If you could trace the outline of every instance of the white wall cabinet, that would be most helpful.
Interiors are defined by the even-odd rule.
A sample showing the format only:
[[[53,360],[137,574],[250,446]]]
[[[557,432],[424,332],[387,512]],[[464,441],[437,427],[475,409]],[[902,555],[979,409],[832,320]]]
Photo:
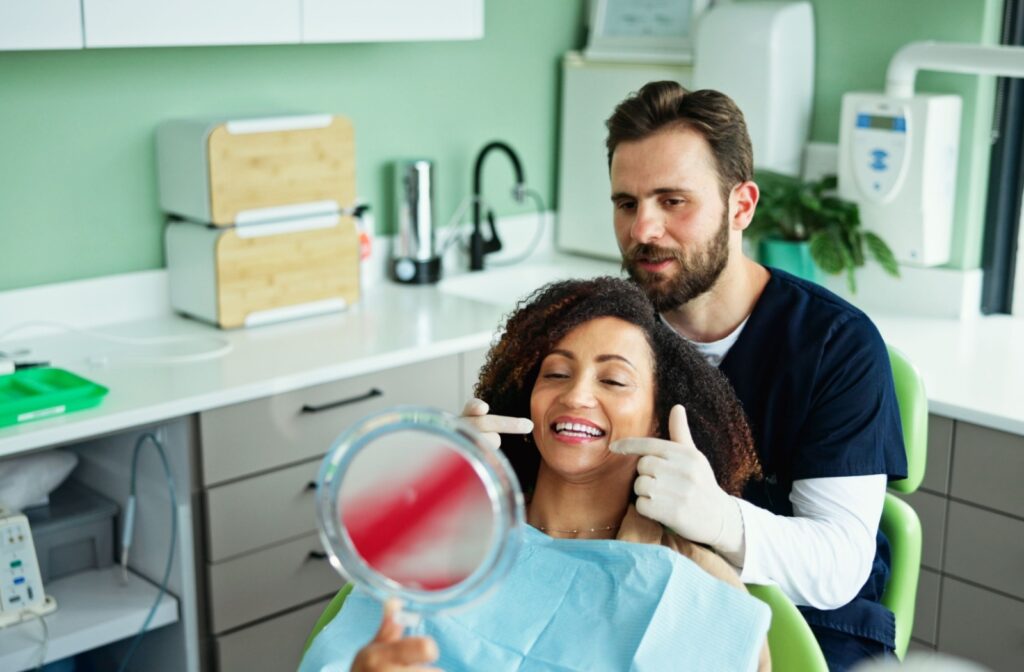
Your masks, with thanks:
[[[484,33],[484,0],[174,0],[0,0],[0,50],[232,45],[447,40],[481,39]]]
[[[424,40],[465,40],[482,38],[484,33],[483,0],[372,0],[302,0],[302,40],[307,43],[330,42],[416,41]]]
[[[82,18],[80,0],[0,0],[0,50],[78,49],[83,47]]]
[[[87,48],[114,47],[185,46],[293,43],[300,41],[300,3],[296,0],[158,0],[83,0],[85,43]]]

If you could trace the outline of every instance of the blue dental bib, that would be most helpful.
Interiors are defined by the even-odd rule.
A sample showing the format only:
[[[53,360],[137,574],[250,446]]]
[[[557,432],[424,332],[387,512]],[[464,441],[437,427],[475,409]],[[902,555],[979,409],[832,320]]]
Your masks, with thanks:
[[[618,541],[554,539],[532,528],[525,528],[521,549],[506,576],[481,600],[457,611],[425,616],[422,633],[435,639],[442,655],[434,665],[448,672],[478,670],[641,671],[654,670],[755,670],[770,618],[768,606],[706,573],[687,558],[663,546]],[[303,659],[300,672],[348,671],[357,652],[371,640],[379,626],[383,607],[374,599],[357,588],[347,599],[341,611],[317,636]]]

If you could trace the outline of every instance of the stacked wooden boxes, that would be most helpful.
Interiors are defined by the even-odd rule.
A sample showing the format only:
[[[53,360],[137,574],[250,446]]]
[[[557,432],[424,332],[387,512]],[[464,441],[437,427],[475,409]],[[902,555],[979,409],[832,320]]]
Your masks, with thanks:
[[[161,208],[172,216],[165,237],[172,308],[224,328],[249,326],[344,309],[359,298],[359,263],[358,234],[352,213],[356,195],[353,127],[346,118],[328,115],[303,115],[240,120],[206,119],[171,120],[160,125],[157,132],[158,177]]]

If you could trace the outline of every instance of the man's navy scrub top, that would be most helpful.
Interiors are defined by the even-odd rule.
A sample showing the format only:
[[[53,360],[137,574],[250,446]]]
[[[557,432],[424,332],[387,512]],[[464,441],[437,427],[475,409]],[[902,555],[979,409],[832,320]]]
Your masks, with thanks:
[[[732,383],[748,416],[765,477],[748,485],[743,498],[776,514],[793,515],[789,494],[794,480],[814,478],[885,474],[892,480],[906,478],[906,459],[898,408],[886,346],[874,325],[864,313],[822,287],[769,267],[771,277],[739,337],[719,367]],[[889,545],[880,530],[872,571],[857,597],[845,606],[829,611],[800,607],[810,624],[870,639],[894,648],[894,617],[879,601],[888,578]]]

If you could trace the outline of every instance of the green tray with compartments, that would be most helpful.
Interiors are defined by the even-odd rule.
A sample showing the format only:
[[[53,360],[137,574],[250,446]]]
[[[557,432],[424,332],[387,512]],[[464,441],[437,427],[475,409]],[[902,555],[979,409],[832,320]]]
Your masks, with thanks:
[[[0,377],[0,427],[15,425],[28,421],[52,417],[98,405],[108,392],[107,388],[65,370],[57,368],[42,367],[25,369]]]

